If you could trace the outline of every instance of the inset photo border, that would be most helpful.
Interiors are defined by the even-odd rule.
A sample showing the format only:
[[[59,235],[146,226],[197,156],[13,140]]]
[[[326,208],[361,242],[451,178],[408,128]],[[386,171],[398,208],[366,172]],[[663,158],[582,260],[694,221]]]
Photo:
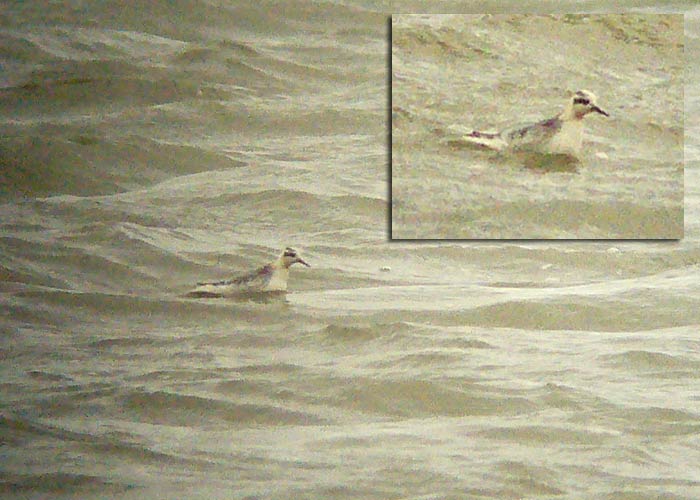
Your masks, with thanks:
[[[679,239],[683,237],[683,79],[684,71],[683,16],[669,14],[549,15],[393,15],[391,19],[391,203],[390,226],[392,240],[489,239]]]

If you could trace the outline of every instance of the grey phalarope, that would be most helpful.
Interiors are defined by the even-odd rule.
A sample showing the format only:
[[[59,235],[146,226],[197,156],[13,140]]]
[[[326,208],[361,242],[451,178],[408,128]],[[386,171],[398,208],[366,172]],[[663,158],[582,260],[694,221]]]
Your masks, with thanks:
[[[563,111],[556,116],[533,124],[513,127],[497,133],[472,131],[462,136],[464,141],[498,151],[532,151],[546,153],[577,155],[581,150],[583,135],[583,126],[582,119],[592,111],[608,117],[610,115],[596,104],[596,97],[592,92],[585,90],[579,90],[573,94]]]
[[[289,275],[289,269],[293,264],[298,263],[311,267],[308,263],[303,260],[293,248],[287,247],[281,255],[274,261],[250,273],[230,279],[212,282],[203,282],[197,283],[197,287],[186,295],[190,297],[225,297],[249,293],[278,292],[283,292],[287,290],[287,283]]]

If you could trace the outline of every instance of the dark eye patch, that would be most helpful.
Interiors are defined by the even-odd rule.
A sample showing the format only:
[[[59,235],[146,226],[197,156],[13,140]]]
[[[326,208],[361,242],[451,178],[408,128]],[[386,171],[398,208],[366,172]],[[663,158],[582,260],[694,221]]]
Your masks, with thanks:
[[[590,103],[589,99],[585,98],[574,98],[574,104],[579,104],[586,105],[590,104]]]

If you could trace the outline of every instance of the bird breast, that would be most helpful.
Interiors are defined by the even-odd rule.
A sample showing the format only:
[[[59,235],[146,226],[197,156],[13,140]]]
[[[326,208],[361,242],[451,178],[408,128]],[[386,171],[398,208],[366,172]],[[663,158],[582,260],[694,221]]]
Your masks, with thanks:
[[[265,286],[264,291],[287,291],[287,283],[289,275],[289,269],[284,267],[280,267],[275,269],[272,274],[269,281]]]
[[[560,131],[552,137],[549,149],[555,153],[572,153],[576,154],[580,151],[582,144],[583,128],[583,124],[581,120],[568,120],[563,122]]]

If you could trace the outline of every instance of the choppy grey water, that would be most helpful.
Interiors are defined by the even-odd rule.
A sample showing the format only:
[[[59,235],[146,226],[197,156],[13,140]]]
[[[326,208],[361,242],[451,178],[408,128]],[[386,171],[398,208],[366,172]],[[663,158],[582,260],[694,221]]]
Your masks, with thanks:
[[[388,17],[391,11],[418,12],[420,5],[336,2],[227,3],[158,1],[149,3],[19,2],[2,6],[0,21],[0,161],[0,315],[0,490],[6,498],[694,498],[700,497],[700,336],[700,107],[699,76],[700,10],[685,10],[685,239],[675,243],[450,242],[402,243],[388,241]],[[181,297],[196,281],[228,277],[266,262],[287,245],[298,247],[313,268],[292,268],[288,295],[264,301],[192,300]],[[669,10],[693,3],[669,2]]]

